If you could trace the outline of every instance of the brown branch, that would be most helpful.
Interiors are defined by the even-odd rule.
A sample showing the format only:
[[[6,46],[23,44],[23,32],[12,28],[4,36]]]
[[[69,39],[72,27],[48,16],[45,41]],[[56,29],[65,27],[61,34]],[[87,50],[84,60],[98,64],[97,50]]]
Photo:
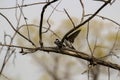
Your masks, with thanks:
[[[69,34],[73,32],[79,28],[83,25],[85,24],[93,18],[96,16],[94,15],[97,15],[104,7],[110,3],[110,1],[108,1],[104,3],[95,13],[83,22],[75,27],[75,28],[72,29],[65,34],[61,41],[62,44],[66,38]]]
[[[41,47],[43,47],[42,36],[42,31],[43,21],[44,13],[47,7],[51,4],[59,0],[54,0],[50,2],[49,2],[43,7],[40,18],[39,31],[39,42]]]
[[[0,46],[6,46],[20,48],[27,49],[32,51],[32,50],[36,51],[41,50],[39,51],[51,52],[55,52],[57,55],[57,53],[71,56],[85,60],[89,62],[91,62],[93,59],[96,66],[97,64],[112,68],[118,70],[120,70],[120,65],[107,61],[105,61],[98,59],[94,57],[89,56],[87,53],[82,52],[71,49],[65,48],[60,49],[57,47],[41,47],[33,48],[18,46],[14,45],[10,45],[0,44]]]
[[[118,70],[120,70],[120,65],[110,62],[101,60],[94,57],[92,57],[88,55],[85,53],[74,50],[69,49],[65,48],[61,49],[61,50],[55,47],[46,47],[44,48],[38,48],[38,50],[50,52],[54,52],[62,54],[71,56],[83,59],[89,62],[91,62],[91,60],[95,60],[93,61],[97,64],[96,65],[98,64],[101,65],[112,68]],[[80,55],[77,54],[78,52],[79,54]]]
[[[47,30],[42,33],[46,33],[51,27],[51,25],[49,21],[51,17],[55,10],[61,2],[61,0],[53,9],[50,15],[47,20],[48,28],[49,29],[45,29]]]

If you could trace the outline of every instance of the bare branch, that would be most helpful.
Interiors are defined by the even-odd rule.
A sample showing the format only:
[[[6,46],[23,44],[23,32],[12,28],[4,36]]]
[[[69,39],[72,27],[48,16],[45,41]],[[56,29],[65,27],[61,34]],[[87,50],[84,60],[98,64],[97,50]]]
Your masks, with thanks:
[[[32,44],[34,47],[35,45],[32,41],[27,38],[14,28],[14,27],[7,17],[1,13],[0,14],[1,16],[5,18],[12,28],[12,29],[22,37]]]
[[[31,40],[30,35],[29,29],[27,23],[28,25],[27,20],[27,19],[24,14],[22,10],[23,9],[19,7],[22,17],[23,16],[27,29],[28,39]],[[19,5],[18,4],[18,6],[19,6]]]
[[[61,0],[53,9],[50,15],[47,20],[48,25],[48,29],[45,31],[43,32],[45,33],[49,30],[51,26],[49,22],[50,18],[55,10],[61,2]]]
[[[58,35],[53,31],[50,29],[49,30],[52,34],[53,32],[53,36],[54,34],[57,38],[62,39],[58,36],[60,35]],[[26,24],[29,26],[40,27],[38,25],[32,24]],[[27,25],[25,24],[23,25],[22,25],[18,28],[20,29],[25,26]],[[46,31],[49,29],[45,27],[41,27],[47,30]],[[44,33],[43,31],[42,33]]]
[[[117,22],[111,19],[104,16],[98,15],[95,16],[102,18],[103,19],[105,19],[112,22],[113,23],[119,26],[120,26],[120,24]],[[94,14],[88,14],[86,15],[84,16],[86,17]]]
[[[3,60],[3,64],[0,71],[0,74],[1,76],[4,69],[4,68],[9,60],[13,54],[15,54],[17,50],[20,50],[19,54],[20,53],[24,55],[27,54],[31,54],[37,52],[35,51],[51,52],[57,54],[59,54],[71,56],[76,58],[86,60],[84,61],[90,62],[87,64],[89,69],[85,72],[88,72],[88,80],[90,80],[91,73],[93,76],[91,77],[95,80],[97,80],[98,75],[100,70],[96,70],[98,73],[97,74],[95,73],[95,69],[99,69],[94,67],[99,66],[103,66],[108,67],[108,80],[110,80],[110,68],[120,71],[120,65],[112,62],[106,61],[103,59],[102,58],[106,58],[105,57],[114,55],[115,56],[118,58],[119,56],[115,54],[113,54],[113,50],[115,49],[118,39],[119,41],[119,36],[118,34],[120,30],[120,24],[113,20],[99,15],[97,15],[103,8],[109,4],[111,5],[117,0],[96,0],[94,1],[99,1],[103,3],[102,6],[101,6],[92,14],[85,15],[85,5],[84,5],[82,0],[79,0],[80,3],[79,4],[82,9],[82,16],[80,21],[78,25],[75,25],[75,24],[68,12],[64,9],[65,14],[67,15],[72,24],[73,28],[66,33],[65,36],[63,33],[63,38],[61,39],[58,34],[56,34],[52,29],[51,31],[52,25],[51,23],[50,25],[50,19],[52,15],[53,15],[55,10],[59,12],[61,12],[56,9],[61,2],[63,0],[45,0],[45,2],[40,2],[29,4],[24,4],[24,0],[22,0],[22,4],[20,5],[19,6],[18,0],[16,0],[15,8],[14,6],[12,7],[0,8],[0,10],[4,10],[13,9],[15,10],[15,15],[14,15],[17,21],[16,27],[12,24],[10,20],[2,13],[0,13],[1,16],[7,21],[10,26],[14,31],[13,35],[9,35],[5,33],[4,34],[4,42],[2,43],[0,43],[0,54],[1,54],[3,49],[5,48],[6,49],[4,54],[5,56]],[[96,48],[101,46],[97,46],[97,36],[93,48],[91,47],[89,39],[89,32],[90,34],[89,28],[90,30],[89,22],[96,16],[107,20],[112,22],[119,26],[119,28],[117,32],[116,33],[114,42],[112,46],[112,48],[108,48],[106,49],[110,49],[109,54],[101,58],[98,58],[94,57],[93,55],[95,51]],[[87,28],[87,33],[86,38],[84,37],[85,38],[90,51],[90,53],[84,52],[83,53],[80,49],[82,48],[79,48],[79,50],[72,49],[66,46],[68,45],[63,41],[67,40],[72,42],[73,44],[76,37],[80,32],[81,31],[82,33],[81,27],[86,24],[87,23],[88,23]],[[41,5],[39,4],[44,4],[44,5],[41,12],[40,13],[40,20],[38,25],[34,24],[28,24],[27,19],[23,11],[23,8],[26,7],[36,5]],[[43,40],[42,42],[43,34],[48,32],[50,32],[53,34],[51,35],[57,37],[62,40],[60,41],[59,41],[61,45],[65,45],[64,47],[54,46],[56,47],[52,46],[49,47],[43,46]],[[37,27],[38,31],[39,42],[40,46],[38,48],[35,44],[31,39],[31,36],[29,30],[30,29],[29,26],[36,27]],[[34,46],[27,47],[25,46],[14,45],[14,41],[16,34],[18,34],[28,42]],[[55,59],[56,63],[56,66],[54,66],[54,70],[53,72],[43,65],[51,76],[56,80],[60,78],[58,78],[59,76],[55,74],[58,72],[56,72],[59,66],[58,62],[58,58]],[[49,26],[45,27],[43,26],[44,14],[48,7],[52,7],[52,11],[48,17],[47,21],[47,25]],[[20,32],[20,29],[24,27],[27,27],[27,37]],[[69,71],[67,71],[67,70],[71,69],[69,68],[68,65],[65,74],[65,79],[69,78]],[[51,4],[57,1],[59,1],[54,8]],[[25,23],[21,25],[20,25],[22,17],[23,17]],[[8,38],[9,40],[9,41],[7,40]],[[84,28],[83,31],[84,33]],[[81,35],[84,36],[86,35]],[[80,37],[79,40],[81,37],[80,35]],[[101,47],[104,48],[106,47]],[[44,28],[44,32],[43,30]],[[81,30],[78,30],[79,29]]]
[[[63,43],[66,37],[71,33],[79,28],[83,25],[85,24],[97,15],[104,7],[110,3],[111,2],[107,2],[103,4],[95,13],[86,20],[78,25],[74,28],[67,32],[64,36],[61,41]]]
[[[82,1],[83,0],[79,0],[82,7],[82,16],[80,24],[81,23],[84,21],[85,10],[84,5]]]
[[[89,49],[91,53],[91,56],[93,56],[93,52],[90,45],[89,40],[89,23],[88,21],[87,30],[87,34],[86,38]]]
[[[39,42],[41,47],[43,47],[42,36],[42,31],[43,21],[44,13],[47,7],[51,4],[59,0],[54,0],[50,2],[49,2],[43,7],[40,18],[39,31]]]
[[[117,57],[118,59],[118,56],[114,54],[112,53],[114,52],[112,52],[114,48],[117,43],[117,42],[119,35],[120,30],[118,30],[115,37],[115,40],[112,47],[109,52],[109,54],[103,57],[100,58],[102,58],[109,57],[107,56],[113,55]],[[113,20],[106,17],[100,15],[96,15],[96,16],[101,18],[104,19],[105,19],[112,22],[113,23],[119,26],[120,29],[120,24]],[[88,15],[84,15],[86,16],[93,15],[91,14],[86,14]]]
[[[12,47],[21,48],[25,49],[38,51],[38,50],[42,51],[51,52],[55,52],[57,55],[57,53],[71,56],[78,58],[80,58],[89,62],[93,60],[94,60],[94,63],[97,63],[95,65],[99,64],[100,65],[101,65],[112,68],[118,70],[120,70],[120,65],[107,61],[105,61],[98,59],[94,57],[89,56],[87,53],[82,52],[67,48],[64,48],[60,49],[57,47],[42,47],[32,48],[19,46],[13,45],[9,45],[5,44],[7,45],[3,44],[0,44],[0,46],[7,46]]]
[[[65,8],[64,10],[71,22],[74,28],[75,28],[75,25],[72,19],[66,10]]]

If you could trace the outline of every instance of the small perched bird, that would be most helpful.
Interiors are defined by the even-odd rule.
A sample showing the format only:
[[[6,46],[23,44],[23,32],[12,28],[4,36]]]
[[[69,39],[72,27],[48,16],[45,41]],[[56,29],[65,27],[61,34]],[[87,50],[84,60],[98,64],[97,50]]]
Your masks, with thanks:
[[[65,47],[65,45],[61,43],[62,42],[58,39],[57,39],[53,42],[60,48]]]
[[[64,42],[67,48],[75,49],[71,42],[66,40],[64,40]]]
[[[75,49],[72,44],[73,42],[74,44],[74,41],[77,36],[80,32],[82,30],[77,30],[77,31],[67,36],[65,40],[64,39],[64,43],[60,43],[62,42],[58,39],[56,39],[54,43],[60,48],[65,47],[72,48],[70,49]]]

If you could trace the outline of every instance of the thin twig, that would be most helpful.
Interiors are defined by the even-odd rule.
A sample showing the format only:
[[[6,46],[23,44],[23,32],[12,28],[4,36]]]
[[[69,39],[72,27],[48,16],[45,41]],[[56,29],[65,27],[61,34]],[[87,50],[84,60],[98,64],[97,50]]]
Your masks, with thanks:
[[[81,23],[84,21],[85,10],[84,5],[82,1],[83,0],[79,0],[82,7],[82,16],[80,24]]]
[[[7,57],[9,53],[10,47],[8,47],[7,52],[6,50],[5,56],[3,60],[2,66],[0,70],[0,77],[2,73],[5,66]],[[5,41],[4,41],[6,45],[6,34],[5,36],[4,34],[4,39]]]
[[[115,40],[111,49],[110,50],[109,54],[113,53],[112,54],[114,53],[111,51],[113,51],[115,46],[117,43],[118,38],[119,36],[119,32],[120,30],[118,30],[115,37]],[[120,27],[120,26],[119,25],[119,27]]]
[[[94,55],[95,50],[97,47],[97,37],[96,35],[95,44],[93,49],[93,53]]]
[[[21,13],[24,19],[27,29],[28,39],[31,40],[30,35],[29,29],[27,23],[28,25],[27,20],[27,19],[24,14],[22,8],[19,7]]]
[[[38,3],[26,4],[19,6],[22,7],[26,7],[35,5],[44,4],[49,3],[47,2],[36,2]],[[10,7],[0,8],[1,10],[5,10],[18,8],[20,7],[16,6],[14,7]]]
[[[1,13],[0,14],[1,16],[5,18],[12,28],[12,29],[22,37],[32,44],[34,47],[35,45],[32,41],[27,38],[14,28],[14,27],[7,17]]]
[[[19,18],[17,17],[18,13],[17,12],[18,8],[16,8],[15,9],[15,16],[17,23],[18,26]],[[16,7],[17,7],[18,3],[18,1],[16,0]]]
[[[75,29],[75,25],[72,19],[66,10],[65,8],[64,10],[72,24]]]
[[[112,22],[113,23],[119,26],[120,26],[120,24],[117,22],[111,19],[104,16],[98,15],[95,16],[102,18],[103,19],[105,19]],[[86,17],[94,14],[88,14],[86,15],[84,16]]]
[[[12,51],[12,52],[10,52],[11,49],[10,48],[9,46],[8,49],[6,50],[6,55],[5,54],[4,61],[3,62],[2,68],[1,68],[0,75],[1,74],[5,66],[5,64],[8,62],[9,58],[11,57],[15,50]],[[13,35],[13,37],[10,36],[11,41],[10,41],[10,46],[12,44],[12,42],[17,32],[19,31],[15,29],[6,16],[2,15],[8,21],[11,26],[15,30],[15,34]],[[18,22],[17,27],[18,28],[21,17],[22,14],[21,13],[22,13],[22,11],[20,11],[21,12],[20,15],[19,19],[17,19],[17,15],[16,15],[16,18]],[[22,5],[23,5],[23,2],[24,0],[22,0]],[[4,41],[6,41],[4,37]],[[6,34],[5,34],[6,37]],[[19,6],[19,5],[18,5]],[[21,8],[20,8],[21,9]],[[1,13],[2,14],[2,13]],[[17,14],[17,13],[16,13]],[[5,43],[6,44],[6,43]]]
[[[100,58],[102,58],[112,55],[116,56],[117,58],[118,56],[114,54],[112,53],[114,52],[112,52],[114,48],[117,43],[118,38],[120,30],[118,30],[115,37],[115,40],[112,47],[109,52],[109,54],[103,57]],[[96,15],[96,16],[101,18],[104,19],[105,19],[112,22],[113,23],[119,26],[120,29],[120,24],[113,20],[106,17],[100,15]],[[84,16],[89,16],[93,14],[88,14]]]
[[[42,33],[45,33],[49,30],[51,26],[49,21],[50,19],[50,18],[55,10],[61,2],[61,0],[53,9],[50,15],[47,20],[48,25],[48,29],[45,29],[47,30]]]
[[[59,12],[63,12],[65,11],[59,10],[56,8],[55,7],[55,11]],[[51,5],[51,9],[52,7],[54,10],[54,5],[53,7],[51,3],[50,7]],[[62,1],[63,0],[60,0],[60,4]],[[59,3],[58,2],[58,4],[59,4]]]
[[[5,55],[2,66],[0,70],[0,77],[6,64],[12,55],[15,51],[15,49],[14,49],[10,52],[11,49],[8,45]],[[13,41],[14,37],[15,36],[11,37],[11,36],[6,34],[5,32],[4,34],[4,44],[6,44],[6,40],[8,40],[5,38],[9,37],[10,39],[10,43],[9,44],[11,45]]]
[[[90,45],[89,40],[89,23],[88,21],[87,30],[87,34],[86,38],[89,49],[91,53],[91,56],[93,56],[93,52]]]
[[[6,76],[2,74],[1,74],[5,79],[10,80],[12,79],[10,79]]]
[[[50,29],[49,30],[50,32],[54,34],[57,38],[61,39],[59,35],[58,35],[53,31]],[[32,26],[40,28],[39,27],[39,26],[34,24],[27,24],[28,26]],[[21,25],[19,28],[19,29],[25,26],[27,25]],[[47,30],[49,28],[43,27],[41,27]],[[42,31],[42,33],[43,33],[43,32]]]

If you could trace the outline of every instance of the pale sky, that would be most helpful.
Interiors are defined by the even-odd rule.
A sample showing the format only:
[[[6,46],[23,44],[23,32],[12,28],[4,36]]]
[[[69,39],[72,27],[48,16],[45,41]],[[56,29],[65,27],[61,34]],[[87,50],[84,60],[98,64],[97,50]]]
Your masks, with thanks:
[[[18,62],[17,64],[17,68],[14,68],[14,66],[11,67],[11,70],[8,71],[8,75],[11,71],[17,74],[9,74],[12,76],[17,76],[17,78],[20,74],[22,77],[21,76],[21,80],[37,80],[36,76],[38,76],[38,72],[40,76],[40,73],[37,71],[42,71],[42,68],[39,67],[31,64],[30,61],[31,63],[31,57],[27,55],[25,56],[20,55],[18,56],[16,61]],[[61,4],[59,5],[57,9],[61,10],[62,11],[63,11],[64,8],[68,11],[70,15],[76,17],[80,18],[81,15],[80,14],[82,11],[79,5],[79,0],[62,0]],[[118,22],[119,24],[120,20],[120,2],[119,0],[115,0],[117,1],[112,5],[109,5],[104,8],[100,13],[100,15],[105,16]],[[28,19],[29,24],[30,23],[35,20],[39,20],[40,16],[39,16],[41,9],[42,6],[36,5],[34,6],[32,6],[24,8],[23,11],[25,15]],[[103,3],[95,2],[90,2],[93,0],[84,0],[85,2],[85,6],[86,14],[92,13]],[[56,12],[52,15],[51,20],[52,18],[55,22],[56,27],[57,26],[60,24],[60,20],[61,21],[65,18],[67,18],[66,14],[64,12]],[[11,34],[13,30],[8,27],[9,25],[8,23],[4,21],[2,17],[0,15],[0,28],[1,26],[0,32],[0,36],[3,37],[3,32],[8,30],[9,34]],[[15,17],[13,17],[15,14],[14,10],[0,10],[0,12],[4,13],[10,20],[13,24],[15,21]],[[17,0],[0,0],[0,8],[5,7],[15,6],[15,1]],[[45,0],[25,0],[25,4],[42,1],[47,1]],[[47,12],[46,10],[47,15],[46,13],[46,17],[47,16],[51,13],[48,12],[50,12],[49,10],[53,9],[50,6]],[[15,23],[14,26],[16,25]],[[28,74],[31,73],[33,74]],[[35,77],[32,76],[34,75]],[[84,75],[83,78],[85,77]],[[2,41],[1,39],[0,41]],[[24,69],[24,73],[23,71]],[[34,60],[33,61],[34,63]],[[33,69],[35,70],[32,70]]]

